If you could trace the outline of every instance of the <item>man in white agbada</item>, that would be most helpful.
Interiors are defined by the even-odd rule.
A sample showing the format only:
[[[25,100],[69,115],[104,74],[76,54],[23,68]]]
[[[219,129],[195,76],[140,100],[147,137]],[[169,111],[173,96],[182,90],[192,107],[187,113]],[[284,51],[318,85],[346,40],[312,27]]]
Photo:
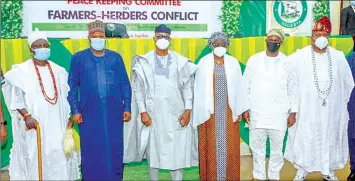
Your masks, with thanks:
[[[313,27],[311,45],[304,48],[294,53],[288,57],[289,61],[293,64],[298,78],[300,95],[300,106],[295,125],[289,129],[289,135],[286,147],[285,158],[295,165],[297,172],[294,180],[305,180],[308,173],[318,171],[322,173],[324,180],[338,180],[333,170],[345,168],[344,167],[347,162],[349,153],[347,132],[348,118],[347,106],[354,83],[351,71],[343,53],[328,46],[328,35],[331,31],[331,25],[330,21],[327,17],[323,17],[315,23]]]
[[[250,106],[250,122],[249,133],[250,145],[253,155],[253,164],[254,168],[253,173],[254,178],[258,180],[266,180],[265,163],[266,145],[266,141],[269,136],[270,142],[270,157],[268,171],[268,180],[280,180],[280,172],[284,163],[282,148],[283,148],[283,142],[287,126],[291,126],[295,123],[296,115],[298,108],[299,98],[297,81],[295,75],[286,59],[288,57],[278,50],[286,37],[282,31],[283,30],[273,29],[268,32],[266,42],[267,46],[267,50],[253,55],[247,62],[244,78]]]
[[[147,156],[149,164],[149,172],[151,180],[158,180],[159,169],[165,169],[170,170],[172,180],[182,180],[183,172],[183,168],[197,166],[197,162],[193,160],[194,156],[197,161],[197,152],[194,142],[194,131],[192,127],[189,123],[192,106],[193,90],[193,75],[196,70],[196,66],[186,58],[168,49],[171,31],[166,25],[159,25],[155,30],[155,35],[154,39],[156,43],[157,49],[148,53],[143,56],[137,56],[133,58],[131,79],[133,88],[132,115],[132,121],[125,126],[125,139],[124,162],[141,161],[145,152]]]
[[[37,30],[29,35],[28,41],[33,58],[30,59],[20,64],[14,65],[10,71],[5,74],[5,82],[3,86],[3,92],[6,104],[11,115],[12,121],[13,143],[10,156],[9,176],[11,180],[39,180],[37,148],[36,124],[39,124],[41,129],[42,159],[43,180],[76,180],[80,178],[77,156],[75,151],[67,158],[65,155],[62,144],[63,136],[67,127],[70,114],[70,108],[66,98],[70,87],[66,84],[68,75],[65,69],[48,60],[50,53],[49,44],[45,34]],[[27,127],[30,131],[25,131]]]

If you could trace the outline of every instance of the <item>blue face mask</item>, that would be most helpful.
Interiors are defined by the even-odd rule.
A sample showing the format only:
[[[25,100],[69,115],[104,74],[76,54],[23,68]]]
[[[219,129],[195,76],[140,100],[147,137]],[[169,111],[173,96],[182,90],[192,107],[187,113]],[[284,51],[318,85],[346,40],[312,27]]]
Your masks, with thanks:
[[[100,51],[104,49],[105,45],[105,39],[101,38],[92,38],[90,39],[91,41],[91,47],[95,50]]]
[[[37,60],[41,61],[45,61],[49,59],[50,55],[50,49],[48,48],[38,48],[36,49],[32,49],[34,52],[34,58]]]
[[[350,4],[353,6],[355,6],[355,1],[350,1]]]

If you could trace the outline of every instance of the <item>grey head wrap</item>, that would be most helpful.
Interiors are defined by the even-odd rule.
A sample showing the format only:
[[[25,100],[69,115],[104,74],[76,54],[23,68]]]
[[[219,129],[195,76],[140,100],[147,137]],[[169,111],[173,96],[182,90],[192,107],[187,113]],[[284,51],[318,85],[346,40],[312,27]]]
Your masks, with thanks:
[[[213,42],[215,42],[217,40],[222,40],[226,42],[227,47],[229,46],[230,42],[229,38],[225,33],[221,32],[214,32],[208,40],[208,46],[211,48],[213,48],[213,44],[212,46]]]

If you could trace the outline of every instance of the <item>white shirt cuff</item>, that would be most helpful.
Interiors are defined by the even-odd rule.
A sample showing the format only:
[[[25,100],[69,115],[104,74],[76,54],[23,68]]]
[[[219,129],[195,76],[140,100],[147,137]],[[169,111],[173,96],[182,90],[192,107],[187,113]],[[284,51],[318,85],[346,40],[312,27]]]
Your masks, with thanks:
[[[141,113],[146,112],[146,108],[144,102],[139,102],[138,104],[139,112]]]
[[[185,104],[185,110],[191,110],[192,108],[192,101],[190,100],[188,101],[186,101]]]
[[[298,109],[298,105],[292,104],[291,107],[291,113],[297,113],[299,108]]]

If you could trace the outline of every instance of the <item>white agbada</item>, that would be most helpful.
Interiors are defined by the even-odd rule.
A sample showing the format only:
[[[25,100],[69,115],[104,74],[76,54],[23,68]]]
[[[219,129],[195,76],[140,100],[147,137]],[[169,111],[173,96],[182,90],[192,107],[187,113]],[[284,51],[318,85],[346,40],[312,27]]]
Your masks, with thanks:
[[[137,56],[133,58],[131,77],[133,90],[132,113],[132,119],[129,123],[125,124],[124,163],[141,161],[146,153],[150,164],[148,165],[152,168],[175,170],[187,167],[197,166],[197,148],[195,147],[194,130],[190,124],[183,129],[178,119],[186,109],[192,109],[193,84],[193,77],[196,67],[193,63],[189,63],[187,58],[180,55],[173,51],[169,51],[169,55],[171,59],[168,76],[155,74],[156,58],[155,51],[152,51],[143,56]],[[142,125],[140,113],[147,112],[152,120],[152,125],[148,127]],[[167,59],[160,62],[165,68],[168,63]],[[141,91],[138,87],[142,87]]]
[[[281,52],[275,57],[267,57],[265,50],[252,56],[248,61],[244,75],[244,79],[250,105],[249,145],[253,154],[253,177],[259,180],[267,180],[266,176],[265,167],[266,143],[268,137],[270,141],[270,157],[268,169],[268,178],[271,180],[280,180],[280,172],[284,163],[282,150],[284,137],[287,127],[287,120],[291,112],[296,113],[298,112],[299,96],[297,80],[295,74],[286,58],[288,57]]]
[[[193,126],[194,128],[210,119],[211,115],[215,113],[214,106],[213,80],[214,62],[214,56],[212,52],[201,59],[198,64],[198,68],[196,72],[194,90],[193,120]],[[225,70],[227,79],[228,97],[228,103],[231,109],[232,113],[232,118],[234,122],[237,121],[238,116],[249,109],[249,104],[246,92],[244,88],[243,79],[241,69],[239,63],[237,59],[231,56],[226,54],[224,57]]]
[[[289,60],[294,66],[298,78],[300,90],[300,107],[297,116],[297,120],[295,125],[289,129],[289,135],[286,148],[285,158],[295,165],[296,169],[300,167],[307,172],[321,171],[322,175],[330,175],[333,170],[344,168],[348,158],[348,139],[347,135],[348,117],[347,106],[354,84],[350,68],[343,53],[332,48],[328,47],[331,56],[333,75],[333,84],[327,102],[326,106],[322,106],[322,99],[320,99],[315,85],[313,71],[311,45],[300,50],[289,56]],[[319,54],[315,52],[315,58],[320,90],[326,90],[329,84],[328,63],[327,53]]]
[[[248,99],[250,103],[250,129],[272,129],[285,131],[287,128],[287,119],[290,112],[298,112],[298,103],[299,99],[297,82],[289,64],[286,60],[287,56],[280,52],[277,57],[268,57],[265,51],[263,51],[254,55],[249,59],[244,73],[244,77]]]
[[[16,109],[21,109],[26,108],[38,122],[41,128],[43,180],[76,180],[80,178],[77,155],[75,151],[67,160],[64,153],[62,143],[63,136],[66,130],[70,114],[70,108],[67,99],[69,88],[67,84],[67,79],[68,75],[65,69],[49,61],[54,74],[58,91],[58,100],[57,104],[53,105],[47,102],[43,96],[33,62],[31,59],[23,63],[13,66],[11,70],[5,74],[5,82],[2,88],[6,104],[11,115],[12,120],[13,138],[13,143],[10,155],[9,175],[11,180],[38,180],[38,167],[36,131],[33,129],[26,131],[25,123]],[[54,97],[54,91],[52,79],[48,67],[38,67],[41,76],[45,91],[49,97]]]

